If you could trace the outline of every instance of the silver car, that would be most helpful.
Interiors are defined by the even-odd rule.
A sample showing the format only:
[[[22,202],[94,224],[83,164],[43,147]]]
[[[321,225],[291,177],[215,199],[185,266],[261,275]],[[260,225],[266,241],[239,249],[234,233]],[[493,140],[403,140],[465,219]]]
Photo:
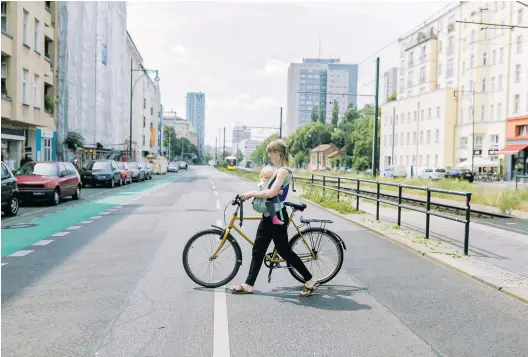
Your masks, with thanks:
[[[397,178],[406,178],[407,176],[407,171],[405,167],[400,165],[401,166],[393,167],[394,166],[389,167],[384,170],[383,175],[384,177]]]
[[[444,177],[446,173],[445,169],[433,168],[428,168],[422,172],[418,177],[421,179],[436,180],[438,180]]]

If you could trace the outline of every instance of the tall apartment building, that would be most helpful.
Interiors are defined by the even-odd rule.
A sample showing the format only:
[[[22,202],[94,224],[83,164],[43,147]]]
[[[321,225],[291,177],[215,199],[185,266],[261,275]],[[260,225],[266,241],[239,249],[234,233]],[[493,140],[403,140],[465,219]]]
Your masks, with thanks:
[[[197,147],[199,155],[200,160],[203,160],[204,156],[204,152],[205,118],[205,94],[200,92],[188,92],[186,99],[186,118],[191,124],[198,136],[198,143]]]
[[[287,99],[287,108],[286,112],[287,118],[286,135],[292,133],[299,127],[311,121],[312,112],[315,106],[320,116],[325,118],[325,122],[331,123],[333,103],[339,103],[339,120],[350,105],[357,106],[357,96],[358,66],[354,64],[341,64],[339,59],[317,59],[304,59],[302,63],[291,63],[288,70]]]
[[[232,142],[234,147],[234,153],[235,155],[238,151],[238,150],[242,148],[240,144],[241,144],[242,141],[251,139],[251,128],[246,126],[242,126],[236,125],[235,126],[233,130],[233,138]]]
[[[528,110],[527,72],[523,65],[527,63],[527,49],[523,50],[523,38],[522,29],[511,30],[507,27],[462,23],[455,21],[469,21],[509,25],[526,24],[524,6],[515,2],[461,2],[400,41],[401,50],[397,99],[382,106],[380,169],[395,165],[403,165],[417,173],[428,167],[452,168],[461,162],[479,157],[502,163],[506,170],[506,174],[511,173],[512,157],[501,155],[501,150],[512,138],[506,136],[507,123],[512,115],[516,115],[516,120],[523,120],[523,110]]]
[[[22,158],[26,155],[33,160],[54,160],[56,143],[56,104],[57,90],[55,71],[57,67],[57,2],[46,1],[36,2],[5,2],[1,2],[1,27],[2,31],[1,50],[1,94],[2,98],[1,119],[1,146],[2,160],[12,169],[18,168]]]
[[[256,148],[256,147],[262,143],[261,141],[248,139],[244,140],[240,143],[239,148],[243,154],[244,156],[244,160],[248,161],[252,160],[252,155]]]
[[[398,76],[398,68],[394,67],[384,72],[383,79],[382,92],[381,99],[383,103],[386,103],[389,97],[390,97],[394,94],[397,94]]]

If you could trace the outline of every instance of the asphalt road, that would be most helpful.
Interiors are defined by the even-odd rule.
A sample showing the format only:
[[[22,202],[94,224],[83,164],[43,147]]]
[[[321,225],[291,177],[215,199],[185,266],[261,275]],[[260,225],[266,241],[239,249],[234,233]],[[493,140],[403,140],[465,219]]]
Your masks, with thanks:
[[[191,281],[184,272],[181,261],[183,247],[192,234],[222,221],[224,208],[236,193],[254,188],[253,184],[206,167],[193,167],[190,171],[160,178],[143,189],[124,188],[87,202],[74,203],[70,209],[34,219],[43,229],[23,228],[12,230],[26,241],[38,240],[2,258],[2,353],[6,356],[109,356],[113,357],[154,356],[338,356],[378,357],[383,356],[525,356],[528,349],[528,309],[526,305],[486,286],[314,207],[309,207],[302,216],[334,219],[332,229],[342,237],[347,246],[343,269],[332,282],[319,288],[314,296],[304,299],[297,297],[301,286],[283,269],[274,271],[272,283],[267,284],[267,269],[262,269],[254,295],[238,296],[226,293],[224,289],[202,289]],[[243,251],[243,265],[233,283],[243,282],[248,268],[251,252],[248,244],[240,240]],[[253,236],[257,222],[244,221],[243,231]],[[48,235],[41,239],[42,230]]]

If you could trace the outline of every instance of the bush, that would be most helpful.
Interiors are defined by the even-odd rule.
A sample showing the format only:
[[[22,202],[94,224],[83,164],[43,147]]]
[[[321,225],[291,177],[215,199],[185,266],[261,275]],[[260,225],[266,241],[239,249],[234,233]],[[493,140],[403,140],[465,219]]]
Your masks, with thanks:
[[[353,207],[351,202],[341,196],[339,201],[337,201],[337,194],[334,192],[326,192],[323,195],[322,189],[308,186],[310,185],[303,185],[303,194],[299,197],[309,200],[318,204],[326,208],[332,209],[337,211],[342,214],[351,213],[362,213],[358,211]]]

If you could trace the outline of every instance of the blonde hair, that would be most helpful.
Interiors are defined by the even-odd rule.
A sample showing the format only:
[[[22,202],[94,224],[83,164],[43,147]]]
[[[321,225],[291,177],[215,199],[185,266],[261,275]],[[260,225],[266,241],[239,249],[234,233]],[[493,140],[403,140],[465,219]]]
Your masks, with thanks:
[[[293,159],[286,144],[283,140],[279,139],[277,139],[272,141],[267,145],[266,149],[269,155],[270,152],[275,152],[279,154],[280,161],[282,166],[289,166]]]
[[[266,180],[273,176],[274,172],[274,170],[272,167],[268,166],[264,166],[261,170],[260,176],[261,180]]]

